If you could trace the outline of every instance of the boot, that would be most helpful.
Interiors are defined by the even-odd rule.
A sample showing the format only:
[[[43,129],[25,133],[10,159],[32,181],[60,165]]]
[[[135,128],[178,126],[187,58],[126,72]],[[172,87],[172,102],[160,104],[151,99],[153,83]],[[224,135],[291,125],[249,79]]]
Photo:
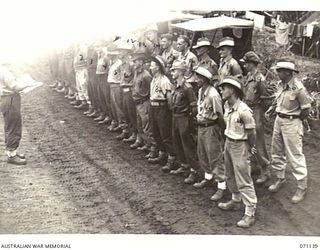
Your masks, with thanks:
[[[120,135],[116,136],[116,139],[120,140],[124,140],[123,139],[128,137],[129,136],[128,132],[124,131],[122,131],[122,133]]]
[[[260,185],[263,184],[269,180],[271,175],[270,172],[271,171],[265,170],[261,170],[261,174],[260,175],[256,181],[256,184]]]
[[[211,180],[204,179],[200,182],[195,183],[194,182],[193,187],[198,188],[204,188],[204,187],[209,185],[211,181]]]
[[[175,175],[179,175],[184,174],[188,172],[188,168],[182,166],[180,167],[179,168],[175,170],[171,170],[170,173],[171,174]]]
[[[120,126],[118,125],[114,127],[113,126],[112,130],[109,131],[113,132],[118,132],[122,130]]]
[[[106,118],[104,116],[100,114],[101,115],[95,118],[94,117],[94,121],[95,121],[99,122],[104,120]]]
[[[109,125],[107,129],[112,132],[114,128],[115,128],[119,125],[114,121],[112,121],[110,125]]]
[[[98,117],[99,115],[100,114],[96,111],[98,110],[92,109],[92,112],[88,114],[87,113],[87,117],[93,117],[91,118],[95,117]]]
[[[147,159],[153,159],[158,157],[158,153],[155,147],[151,146],[150,151],[145,157]]]
[[[222,189],[218,189],[214,195],[210,198],[210,200],[215,201],[217,201],[223,198],[224,194],[224,190]]]
[[[111,122],[113,120],[108,116],[106,116],[104,120],[98,122],[98,124],[107,124]]]
[[[66,91],[65,87],[61,87],[60,89],[59,87],[55,89],[58,93],[65,93],[65,89]]]
[[[184,183],[187,184],[193,184],[198,180],[198,176],[196,172],[192,171],[191,172],[187,178],[185,180],[184,178]]]
[[[90,105],[88,109],[88,110],[83,113],[85,115],[87,115],[93,112],[93,109]]]
[[[234,200],[230,200],[230,201],[223,203],[219,203],[218,206],[220,209],[228,211],[231,210],[237,210],[241,209],[241,203],[240,201],[238,202]]]
[[[244,228],[248,228],[253,225],[255,221],[255,217],[253,216],[244,215],[241,220],[237,222],[237,226],[240,227]]]
[[[128,138],[123,139],[124,142],[135,143],[137,139],[137,138],[135,133],[134,133]]]
[[[176,164],[175,157],[173,156],[169,156],[167,161],[166,165],[162,167],[162,171],[165,172],[170,172],[171,170],[175,170],[176,168]]]
[[[9,157],[7,159],[7,163],[17,165],[26,165],[27,161],[26,163],[26,159],[21,158],[16,155],[15,156]]]
[[[75,101],[71,101],[70,104],[76,106],[74,105],[79,105],[81,102],[78,100],[73,100]]]
[[[291,202],[295,204],[301,202],[305,197],[307,190],[308,189],[304,189],[298,188],[296,191],[296,192],[292,198]]]
[[[55,88],[59,85],[57,84],[59,83],[55,82],[52,84],[48,86],[51,88]]]
[[[82,109],[86,107],[87,103],[84,101],[82,101],[81,104],[74,106],[74,108],[78,109]]]
[[[139,150],[144,152],[148,152],[149,150],[149,148],[147,144],[144,144],[143,146],[136,148]]]
[[[286,179],[285,178],[281,179],[283,178],[277,178],[276,182],[270,186],[269,187],[268,189],[269,191],[274,193],[279,191],[279,190],[286,181]]]
[[[135,144],[131,144],[130,147],[132,149],[137,149],[137,148],[142,146],[143,145],[142,141],[137,139],[134,143]]]
[[[149,163],[154,164],[159,164],[157,163],[161,164],[165,163],[167,159],[166,154],[164,152],[160,152],[158,157],[154,158],[149,158],[148,161]]]

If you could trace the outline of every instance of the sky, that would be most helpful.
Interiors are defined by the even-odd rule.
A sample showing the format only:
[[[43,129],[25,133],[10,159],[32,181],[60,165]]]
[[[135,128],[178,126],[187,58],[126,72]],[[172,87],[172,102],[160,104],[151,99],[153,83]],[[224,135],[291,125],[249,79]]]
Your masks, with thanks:
[[[266,10],[275,9],[299,9],[320,10],[320,0],[305,0],[297,6],[288,0],[282,1],[273,0],[263,1],[263,5],[257,3],[262,1],[246,0],[239,1],[189,0],[103,0],[0,0],[1,11],[0,18],[0,30],[1,34],[0,43],[0,61],[28,60],[44,53],[50,48],[55,47],[60,47],[73,41],[85,41],[101,35],[105,36],[126,33],[149,22],[159,19],[170,10],[194,9],[195,10],[228,10],[262,9]]]

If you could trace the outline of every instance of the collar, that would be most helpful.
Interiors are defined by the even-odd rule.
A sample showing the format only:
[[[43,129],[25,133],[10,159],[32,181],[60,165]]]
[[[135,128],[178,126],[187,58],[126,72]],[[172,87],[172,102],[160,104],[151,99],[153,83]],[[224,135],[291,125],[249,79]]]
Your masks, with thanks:
[[[241,102],[240,98],[239,100],[238,98],[237,100],[232,107],[230,107],[228,102],[227,101],[227,106],[229,110],[228,114],[229,113],[231,113],[237,110],[238,110],[239,106]]]
[[[169,46],[167,49],[163,50],[163,53],[168,53],[172,51],[172,46]]]
[[[176,81],[176,88],[182,87],[185,83],[185,78],[182,78],[181,81]]]
[[[296,88],[295,83],[294,77],[292,77],[289,82],[285,84],[283,82],[282,85],[284,90],[291,89],[295,90],[294,89]]]
[[[233,58],[232,55],[228,55],[226,58],[222,58],[221,61],[221,63],[227,63],[228,62]]]
[[[181,52],[181,56],[185,58],[187,57],[190,52],[190,49],[188,49],[183,55]]]

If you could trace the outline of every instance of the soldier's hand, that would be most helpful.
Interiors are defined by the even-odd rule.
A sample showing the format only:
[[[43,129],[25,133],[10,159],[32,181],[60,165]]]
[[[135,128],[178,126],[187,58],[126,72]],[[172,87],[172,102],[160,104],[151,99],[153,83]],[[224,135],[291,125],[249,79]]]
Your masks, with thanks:
[[[252,146],[250,151],[252,152],[250,153],[254,155],[257,154],[257,150],[255,144],[254,146]]]
[[[265,112],[265,119],[268,121],[270,121],[270,113],[269,112]]]

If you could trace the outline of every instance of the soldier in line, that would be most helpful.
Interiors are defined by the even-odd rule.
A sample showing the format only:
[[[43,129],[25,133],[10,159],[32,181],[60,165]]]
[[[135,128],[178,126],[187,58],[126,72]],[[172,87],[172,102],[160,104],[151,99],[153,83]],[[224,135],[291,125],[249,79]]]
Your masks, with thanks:
[[[291,163],[293,175],[297,181],[297,189],[292,199],[292,203],[297,203],[303,200],[307,191],[307,179],[308,175],[307,170],[306,160],[302,150],[303,144],[303,124],[302,122],[308,115],[311,105],[310,99],[305,88],[301,82],[294,76],[294,72],[299,73],[293,60],[284,58],[277,61],[275,68],[280,79],[278,90],[275,95],[275,102],[266,113],[266,117],[268,120],[272,111],[276,111],[276,117],[273,130],[271,152],[271,167],[275,172],[277,177],[274,183],[269,188],[269,192],[276,192],[282,187],[286,180],[285,177],[285,171],[287,163]]]
[[[256,127],[256,135],[258,139],[256,143],[257,153],[254,157],[250,158],[261,167],[260,175],[256,181],[257,184],[262,184],[266,182],[270,177],[270,172],[269,167],[270,163],[265,143],[264,116],[265,109],[264,105],[263,98],[267,96],[267,87],[265,82],[265,78],[258,68],[258,64],[262,62],[261,61],[258,55],[252,51],[248,51],[241,60],[244,62],[244,66],[248,72],[245,78],[244,83],[244,102],[252,109],[255,121]]]
[[[217,48],[219,50],[220,58],[220,63],[218,71],[219,80],[218,83],[222,82],[226,76],[231,76],[242,77],[242,72],[241,68],[239,64],[232,56],[233,47],[235,46],[234,39],[230,37],[223,37],[219,42],[219,44]]]
[[[76,100],[75,102],[71,102],[71,104],[75,105],[74,107],[78,109],[84,108],[87,104],[91,105],[90,104],[88,93],[88,78],[87,59],[88,49],[86,44],[80,44],[78,49],[75,55],[74,62],[74,66],[76,82],[77,92]]]
[[[123,57],[120,53],[118,49],[118,47],[115,47],[113,53],[109,54],[111,62],[108,74],[108,83],[110,86],[110,99],[112,116],[113,119],[110,126],[107,128],[111,131],[114,132],[122,130],[121,124],[122,126],[124,121],[124,116],[123,112],[121,108],[122,102],[122,92],[120,87],[121,77],[121,73],[122,57]]]
[[[194,70],[199,66],[199,62],[198,59],[196,55],[190,51],[190,41],[188,37],[184,35],[182,35],[178,37],[177,42],[177,49],[180,53],[177,59],[178,59],[185,62],[187,66],[187,71],[186,69],[185,77],[187,82],[193,85],[196,82],[194,76],[193,78]]]
[[[180,163],[181,167],[175,170],[171,170],[168,165],[162,168],[163,171],[170,171],[171,174],[179,175],[190,171],[191,167],[197,169],[198,165],[196,151],[196,144],[193,136],[192,135],[193,118],[197,112],[197,99],[191,85],[187,83],[184,77],[187,66],[184,61],[175,60],[171,68],[171,74],[174,81],[174,89],[169,103],[172,113],[173,118],[172,123],[172,133],[173,143],[177,156],[177,161]]]
[[[132,82],[133,83],[132,96],[135,104],[137,116],[137,127],[138,133],[136,141],[138,145],[141,141],[144,145],[138,148],[139,150],[144,151],[150,153],[145,158],[153,158],[157,157],[155,142],[152,135],[152,131],[149,117],[150,107],[150,84],[152,80],[152,76],[144,67],[144,63],[146,59],[146,54],[142,52],[138,53],[138,52],[132,55],[134,74]]]
[[[225,127],[223,119],[223,109],[221,97],[216,89],[212,86],[211,81],[213,76],[209,69],[213,70],[204,66],[200,66],[195,70],[198,81],[197,81],[200,88],[198,96],[198,112],[197,116],[198,132],[198,138],[197,149],[200,166],[204,173],[203,179],[199,182],[194,183],[194,187],[201,188],[205,186],[214,180],[217,182],[217,191],[212,195],[211,200],[216,201],[220,200],[223,196],[226,188],[224,171],[223,156],[223,148],[224,144],[223,133]]]
[[[160,56],[156,56],[151,58],[151,62],[150,69],[152,73],[153,78],[151,82],[150,91],[150,101],[151,105],[150,112],[150,118],[152,129],[153,136],[155,140],[157,147],[159,151],[159,156],[155,158],[149,158],[148,161],[153,164],[160,163],[160,164],[167,163],[167,168],[172,170],[175,166],[175,152],[174,148],[172,144],[172,116],[171,112],[169,108],[168,102],[171,98],[171,94],[173,89],[173,86],[169,79],[165,75],[165,64]]]
[[[97,82],[98,94],[100,106],[101,113],[104,118],[105,119],[98,122],[100,124],[108,124],[111,122],[112,118],[110,109],[110,86],[107,81],[107,77],[109,66],[108,52],[106,47],[104,47],[101,43],[97,48],[97,53],[98,57],[96,73]]]
[[[161,49],[161,53],[160,54],[166,66],[166,74],[168,74],[170,73],[170,69],[174,60],[175,60],[174,51],[173,47],[172,46],[173,40],[174,38],[172,34],[166,33],[168,34],[165,34],[161,35],[160,45]]]
[[[232,199],[227,202],[222,202],[218,204],[219,209],[230,210],[240,209],[241,201],[245,204],[245,213],[241,220],[236,225],[240,227],[249,227],[255,222],[255,214],[257,199],[253,182],[251,175],[251,168],[248,162],[249,153],[256,154],[255,137],[255,122],[253,116],[252,111],[241,99],[243,95],[242,88],[242,82],[236,77],[229,76],[225,78],[220,85],[222,97],[225,101],[225,110],[224,117],[226,125],[225,133],[226,139],[224,150],[225,175],[228,188],[232,194]]]

